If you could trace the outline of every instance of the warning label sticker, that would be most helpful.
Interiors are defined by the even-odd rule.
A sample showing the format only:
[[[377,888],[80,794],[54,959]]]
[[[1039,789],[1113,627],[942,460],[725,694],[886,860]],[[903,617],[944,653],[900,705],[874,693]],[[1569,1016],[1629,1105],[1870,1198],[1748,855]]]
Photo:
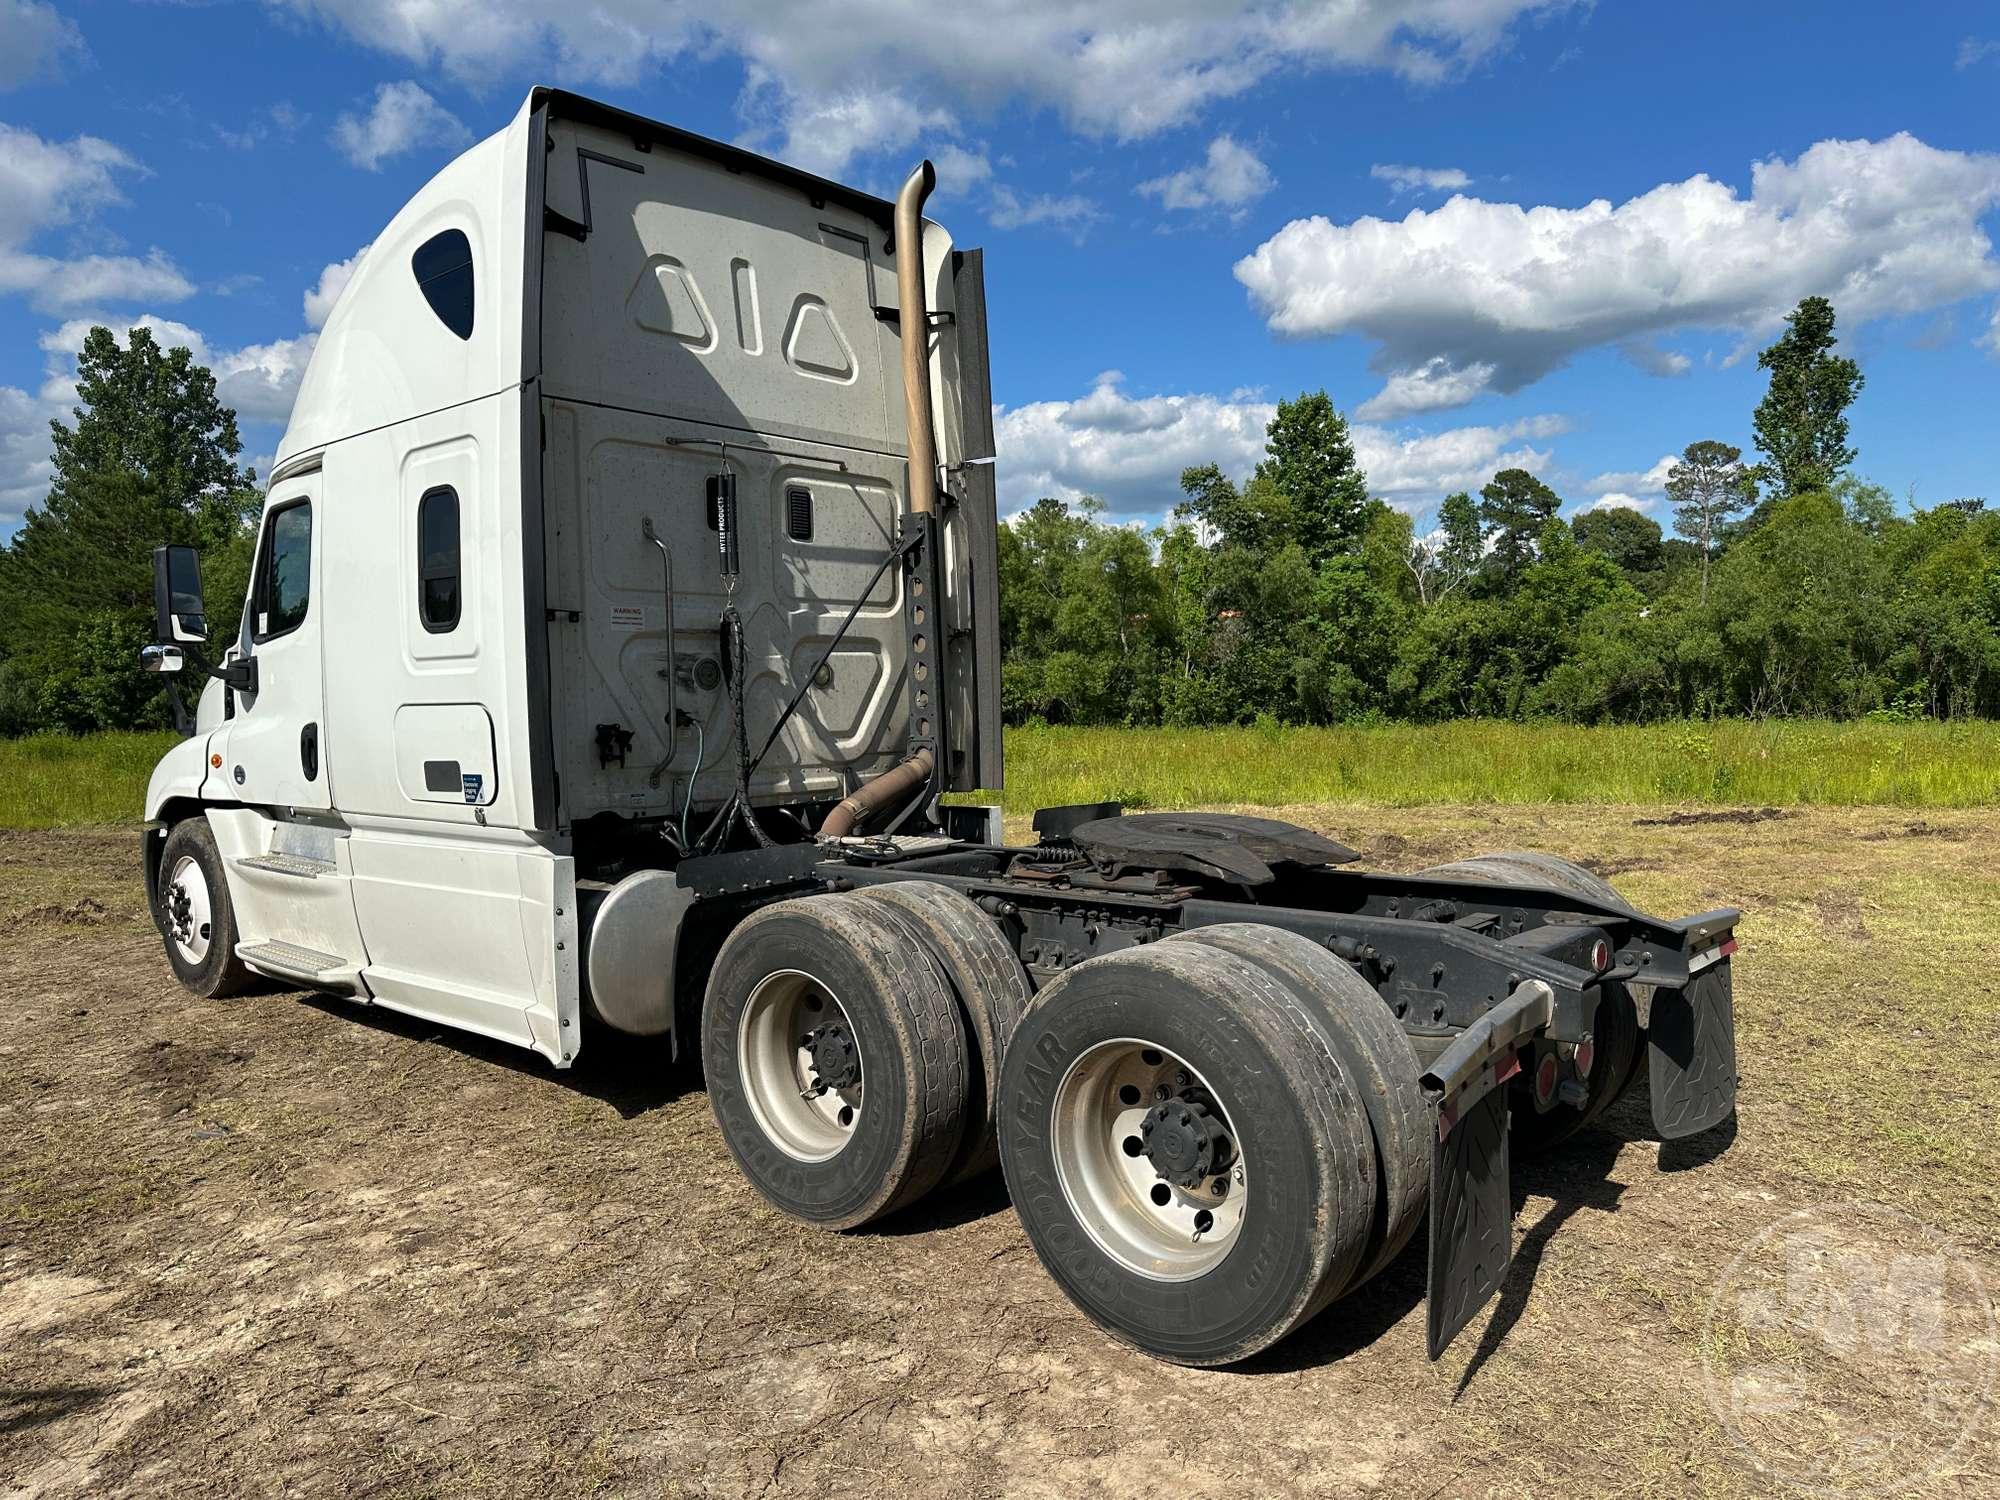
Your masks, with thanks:
[[[646,624],[646,611],[643,605],[612,605],[611,610],[611,622],[614,628],[644,629]]]

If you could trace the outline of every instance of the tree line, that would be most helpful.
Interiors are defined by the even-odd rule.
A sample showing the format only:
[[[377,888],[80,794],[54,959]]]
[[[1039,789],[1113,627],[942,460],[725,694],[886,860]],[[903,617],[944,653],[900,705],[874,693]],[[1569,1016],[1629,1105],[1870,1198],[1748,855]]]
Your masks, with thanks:
[[[1802,300],[1759,362],[1770,383],[1751,420],[1757,459],[1712,438],[1687,444],[1665,483],[1674,534],[1630,507],[1592,509],[1563,520],[1562,499],[1542,478],[1515,467],[1498,472],[1478,492],[1447,496],[1427,532],[1370,493],[1343,419],[1323,390],[1278,404],[1264,458],[1241,486],[1212,464],[1186,469],[1170,519],[1149,534],[1107,522],[1100,502],[1044,499],[1000,528],[1003,705],[1009,722],[1172,724],[1549,717],[1574,722],[1643,722],[1690,716],[2000,716],[2000,513],[1971,498],[1901,513],[1886,490],[1856,478],[1846,413],[1865,383],[1858,365],[1836,351],[1834,308],[1818,297]]]
[[[1240,486],[1213,464],[1188,468],[1168,522],[1149,533],[1109,523],[1099,502],[1045,499],[999,529],[1004,708],[1009,723],[1207,724],[1489,717],[1641,722],[1691,715],[2000,716],[2000,514],[1971,498],[1902,513],[1884,490],[1855,478],[1846,411],[1864,386],[1860,368],[1836,351],[1833,307],[1808,297],[1759,360],[1770,384],[1751,421],[1757,459],[1715,439],[1689,443],[1666,481],[1674,534],[1634,509],[1596,509],[1563,520],[1561,497],[1538,475],[1506,468],[1478,491],[1447,496],[1427,530],[1371,494],[1344,420],[1323,390],[1278,404],[1263,459]],[[0,555],[0,734],[167,726],[159,682],[137,670],[137,651],[152,637],[151,549],[171,541],[201,548],[214,641],[232,638],[246,585],[261,491],[210,371],[136,327],[123,343],[96,327],[81,351],[72,421],[53,421],[51,489]]]

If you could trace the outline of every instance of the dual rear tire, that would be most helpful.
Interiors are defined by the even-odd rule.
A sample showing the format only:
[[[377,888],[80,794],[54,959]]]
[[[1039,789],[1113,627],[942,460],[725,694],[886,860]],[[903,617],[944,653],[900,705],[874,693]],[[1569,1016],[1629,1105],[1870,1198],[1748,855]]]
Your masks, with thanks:
[[[1042,992],[1016,1036],[1003,1077],[1002,1160],[1016,1209],[1041,1260],[1075,1303],[1113,1336],[1170,1362],[1207,1366],[1237,1363],[1282,1339],[1391,1261],[1420,1223],[1427,1194],[1428,1129],[1416,1089],[1417,1060],[1378,996],[1348,968],[1301,935],[1232,923],[1080,964]]]
[[[1030,996],[1028,981],[1005,938],[966,898],[941,885],[912,883],[777,902],[746,919],[724,943],[711,972],[700,1027],[711,1109],[740,1168],[772,1205],[797,1220],[830,1229],[852,1229],[910,1206],[939,1185],[979,1176],[997,1163],[993,1113],[1004,1051]]]
[[[1392,1261],[1421,1223],[1428,1190],[1429,1122],[1416,1090],[1417,1058],[1378,995],[1346,965],[1301,935],[1241,923],[1209,928],[1083,963],[1033,997],[1011,948],[986,916],[946,888],[910,884],[782,902],[748,917],[723,946],[710,979],[701,1032],[711,1103],[729,1148],[749,1180],[781,1212],[823,1228],[852,1229],[909,1206],[937,1186],[980,1172],[997,1150],[1015,1205],[1039,1258],[1073,1301],[1112,1335],[1161,1359],[1197,1366],[1236,1363],[1275,1343]]]

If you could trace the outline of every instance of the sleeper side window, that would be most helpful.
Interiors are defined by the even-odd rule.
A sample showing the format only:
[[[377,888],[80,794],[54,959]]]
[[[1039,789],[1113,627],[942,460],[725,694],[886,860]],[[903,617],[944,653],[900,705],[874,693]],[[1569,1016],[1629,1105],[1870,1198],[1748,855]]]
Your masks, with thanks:
[[[412,272],[430,308],[445,326],[460,338],[469,341],[474,327],[475,297],[474,268],[469,240],[461,230],[451,229],[437,234],[419,246],[412,256]]]
[[[454,488],[441,485],[426,492],[420,500],[417,513],[418,591],[419,616],[425,630],[436,635],[455,629],[461,617],[460,505]]]
[[[255,639],[261,642],[294,631],[307,617],[310,599],[312,522],[310,504],[302,499],[270,511],[257,583]]]

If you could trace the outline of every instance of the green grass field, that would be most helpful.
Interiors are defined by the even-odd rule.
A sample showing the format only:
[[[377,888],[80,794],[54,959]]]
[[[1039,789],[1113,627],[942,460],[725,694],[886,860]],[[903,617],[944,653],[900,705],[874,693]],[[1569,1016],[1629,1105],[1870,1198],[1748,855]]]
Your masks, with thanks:
[[[1601,728],[1472,721],[1442,725],[1352,728],[1118,729],[1031,728],[1008,731],[1008,784],[1000,798],[1011,815],[1069,802],[1121,800],[1130,808],[1310,804],[1383,806],[1565,803],[1966,807],[2000,804],[2000,723],[1724,722]],[[137,821],[150,769],[173,736],[135,733],[0,740],[0,827],[53,827]]]
[[[1131,807],[1173,808],[1233,804],[1435,805],[1567,803],[1965,807],[2000,803],[2000,723],[1860,723],[1723,721],[1595,728],[1464,720],[1444,725],[1351,728],[1129,729],[1024,728],[1007,734],[1005,806],[1010,813],[1073,802],[1116,799]]]
[[[109,733],[80,737],[50,734],[0,741],[0,827],[39,828],[121,823],[137,824],[141,817],[146,786],[156,760],[178,737],[169,732]]]

